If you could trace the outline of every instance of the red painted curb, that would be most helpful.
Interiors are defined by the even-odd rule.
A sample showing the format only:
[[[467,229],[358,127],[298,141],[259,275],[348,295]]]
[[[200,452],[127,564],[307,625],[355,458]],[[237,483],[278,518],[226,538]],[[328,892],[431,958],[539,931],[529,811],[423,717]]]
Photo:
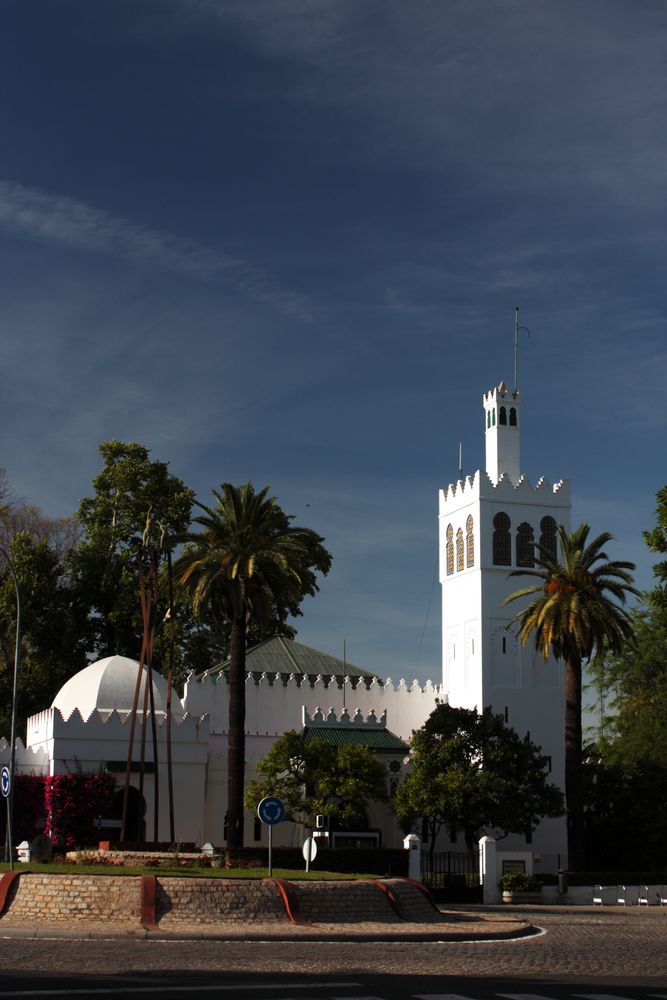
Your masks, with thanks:
[[[145,930],[152,930],[156,929],[156,906],[157,880],[156,876],[149,875],[145,875],[141,877],[141,923]]]
[[[421,891],[426,897],[433,908],[435,910],[440,914],[440,911],[436,904],[433,896],[428,888],[421,882],[415,879],[407,877],[401,877],[400,880],[413,885]]]
[[[362,880],[364,884],[371,885],[379,889],[385,896],[395,914],[402,920],[406,920],[399,901],[388,885],[380,880],[370,879]]]
[[[0,915],[2,915],[4,911],[11,886],[21,873],[18,871],[11,871],[3,874],[0,880]]]
[[[285,879],[275,878],[264,878],[263,881],[275,883],[280,893],[289,919],[292,923],[305,925],[310,923],[302,914],[299,900],[295,888],[291,882]]]

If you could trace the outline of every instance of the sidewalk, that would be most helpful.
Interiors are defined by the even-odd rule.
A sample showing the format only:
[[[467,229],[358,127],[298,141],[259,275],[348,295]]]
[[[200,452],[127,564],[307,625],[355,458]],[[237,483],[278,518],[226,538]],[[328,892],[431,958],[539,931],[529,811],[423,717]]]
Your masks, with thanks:
[[[92,922],[84,921],[66,927],[54,921],[37,926],[12,921],[5,917],[0,920],[0,938],[59,939],[83,940],[88,939],[209,940],[235,942],[247,941],[290,942],[325,941],[329,942],[466,941],[506,940],[538,934],[540,930],[518,915],[458,913],[445,912],[442,923],[375,923],[371,922],[297,925],[282,921],[229,922],[203,925],[185,922],[170,922],[168,927],[147,930],[138,923],[123,921]]]

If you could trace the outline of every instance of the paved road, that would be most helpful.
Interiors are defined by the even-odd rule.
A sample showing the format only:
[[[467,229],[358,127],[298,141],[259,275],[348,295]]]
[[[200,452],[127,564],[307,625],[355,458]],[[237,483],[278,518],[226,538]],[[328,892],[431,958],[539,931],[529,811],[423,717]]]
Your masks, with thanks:
[[[160,994],[177,996],[217,996],[230,1000],[251,995],[266,1000],[353,1000],[425,1000],[573,1000],[594,995],[596,1000],[622,997],[667,1000],[667,910],[586,910],[521,912],[546,931],[541,936],[506,942],[380,943],[153,941],[0,940],[0,998],[21,993],[34,996],[62,995],[120,997],[126,1000]]]

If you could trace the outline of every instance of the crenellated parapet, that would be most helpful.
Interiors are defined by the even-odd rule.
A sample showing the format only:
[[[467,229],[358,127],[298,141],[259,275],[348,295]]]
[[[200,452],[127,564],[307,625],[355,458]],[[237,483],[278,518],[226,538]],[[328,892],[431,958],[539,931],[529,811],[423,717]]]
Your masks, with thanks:
[[[15,765],[17,774],[48,774],[49,768],[49,756],[45,747],[26,747],[19,737],[15,744]],[[10,745],[8,740],[2,736],[0,740],[0,766],[9,766],[10,760]]]
[[[344,711],[368,718],[372,711],[376,718],[387,712],[392,719],[392,730],[406,740],[411,736],[412,730],[421,727],[436,706],[437,699],[443,697],[441,686],[430,681],[421,684],[416,680],[408,684],[404,679],[395,684],[391,679],[319,676],[249,673],[246,677],[246,731],[247,735],[278,736],[286,730],[301,728],[304,708],[311,717],[325,705],[338,715]],[[210,713],[210,733],[225,734],[228,730],[229,700],[229,684],[217,674],[187,679],[183,701],[187,711],[195,715]]]
[[[302,726],[334,726],[338,728],[375,729],[387,727],[387,710],[385,709],[378,718],[373,708],[366,716],[358,709],[351,714],[345,707],[338,714],[332,707],[326,712],[317,707],[312,715],[304,705],[302,715]]]
[[[29,747],[39,745],[55,739],[82,740],[102,739],[107,740],[123,740],[127,743],[131,712],[116,710],[110,711],[96,710],[86,717],[76,708],[69,716],[64,716],[59,709],[51,707],[29,718],[27,724],[27,743]],[[207,737],[209,725],[209,718],[187,714],[178,718],[172,719],[172,741],[199,742]],[[166,718],[163,712],[156,712],[156,727],[159,739],[163,740],[166,736]],[[139,740],[143,723],[142,714],[137,712],[137,731]],[[148,729],[152,727],[150,712],[146,720]]]

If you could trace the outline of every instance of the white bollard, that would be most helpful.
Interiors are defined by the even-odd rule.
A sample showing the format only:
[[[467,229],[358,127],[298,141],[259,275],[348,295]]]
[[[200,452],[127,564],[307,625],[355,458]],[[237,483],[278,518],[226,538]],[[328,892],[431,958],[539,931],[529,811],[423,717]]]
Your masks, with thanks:
[[[408,876],[419,881],[421,877],[421,842],[419,837],[415,834],[410,834],[404,838],[403,843],[404,848],[409,851],[408,866]]]

